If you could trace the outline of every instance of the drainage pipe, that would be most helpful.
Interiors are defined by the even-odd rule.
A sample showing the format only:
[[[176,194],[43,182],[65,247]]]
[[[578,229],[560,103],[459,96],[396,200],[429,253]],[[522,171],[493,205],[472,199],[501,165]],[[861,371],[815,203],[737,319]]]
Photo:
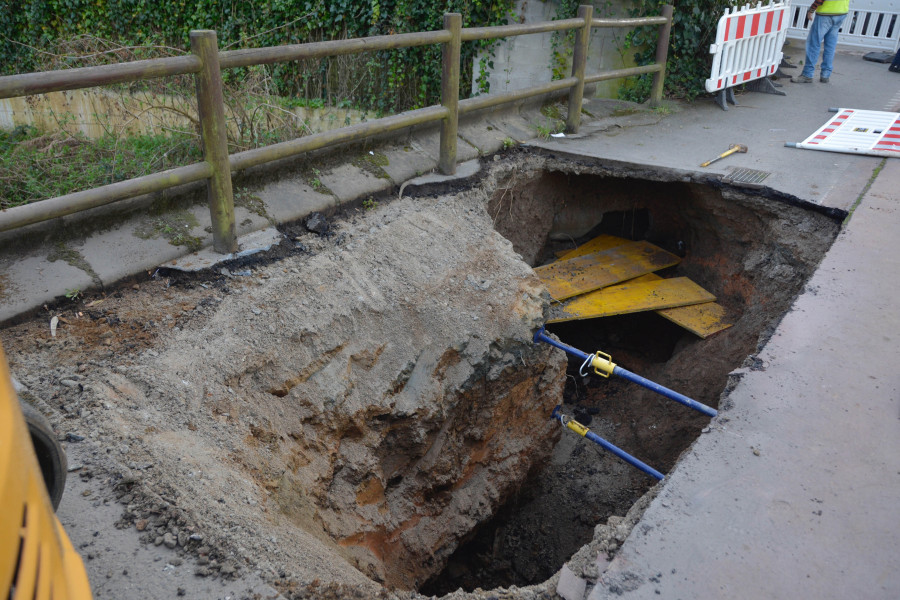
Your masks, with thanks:
[[[568,418],[560,412],[560,406],[557,404],[552,413],[551,418],[560,422],[563,426],[576,433],[594,442],[615,455],[644,472],[659,480],[664,479],[664,475],[635,457],[629,454],[592,432],[586,427],[578,422]]]
[[[545,342],[583,360],[584,360],[580,373],[586,375],[585,368],[589,366],[594,368],[596,374],[607,378],[610,374],[621,377],[635,383],[711,417],[718,415],[716,410],[681,394],[620,367],[611,362],[609,355],[598,351],[596,354],[587,354],[575,348],[552,339],[545,332],[545,328],[541,327],[534,335],[533,342]]]

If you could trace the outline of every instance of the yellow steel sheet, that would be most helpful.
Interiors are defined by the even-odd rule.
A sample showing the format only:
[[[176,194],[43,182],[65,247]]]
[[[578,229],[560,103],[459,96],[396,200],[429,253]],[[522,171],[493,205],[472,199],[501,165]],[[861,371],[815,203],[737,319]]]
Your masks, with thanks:
[[[687,306],[656,311],[660,315],[681,326],[702,338],[706,338],[733,325],[728,322],[726,312],[724,307],[715,302],[709,302]]]
[[[574,249],[562,252],[558,255],[558,259],[565,260],[592,253],[607,250],[628,243],[627,239],[605,234],[601,235]]]
[[[553,308],[548,323],[616,315],[652,310],[668,309],[688,305],[714,301],[716,297],[686,277],[668,278],[655,281],[629,282],[624,284],[608,287],[575,298],[562,306]]]
[[[677,264],[680,258],[646,241],[626,243],[606,250],[555,262],[535,269],[535,273],[547,287],[552,298],[559,301],[618,283]]]

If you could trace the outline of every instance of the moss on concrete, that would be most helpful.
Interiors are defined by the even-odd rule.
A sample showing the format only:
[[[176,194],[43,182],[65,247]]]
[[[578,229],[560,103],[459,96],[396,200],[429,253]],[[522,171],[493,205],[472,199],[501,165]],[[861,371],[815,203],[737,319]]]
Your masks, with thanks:
[[[246,188],[240,188],[235,190],[234,195],[234,206],[241,207],[252,213],[257,215],[271,222],[274,220],[268,215],[265,204],[257,195],[253,194]]]
[[[135,228],[134,233],[137,237],[144,239],[150,239],[162,237],[174,246],[184,246],[190,251],[197,251],[203,247],[204,236],[192,236],[191,233],[194,228],[199,227],[199,223],[194,215],[186,211],[176,211],[157,215],[144,220]]]
[[[48,262],[55,262],[60,260],[70,265],[83,271],[89,275],[95,285],[102,286],[102,282],[99,276],[93,269],[80,252],[68,246],[62,241],[58,241],[52,248],[47,257]]]
[[[378,152],[371,151],[358,156],[351,161],[353,165],[374,176],[381,179],[391,179],[383,167],[389,165],[389,160],[385,154]]]

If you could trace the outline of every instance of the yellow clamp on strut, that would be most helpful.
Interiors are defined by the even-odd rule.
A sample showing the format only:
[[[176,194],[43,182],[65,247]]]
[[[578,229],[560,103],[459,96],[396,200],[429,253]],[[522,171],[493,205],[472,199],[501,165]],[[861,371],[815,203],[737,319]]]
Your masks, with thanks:
[[[566,427],[570,430],[574,432],[583,437],[585,437],[589,430],[587,427],[575,420],[567,419],[565,422]]]
[[[594,373],[607,379],[614,371],[617,365],[611,361],[611,355],[598,351],[593,355],[589,355],[579,370],[579,374],[584,377],[588,375],[585,369],[589,366],[594,368]]]

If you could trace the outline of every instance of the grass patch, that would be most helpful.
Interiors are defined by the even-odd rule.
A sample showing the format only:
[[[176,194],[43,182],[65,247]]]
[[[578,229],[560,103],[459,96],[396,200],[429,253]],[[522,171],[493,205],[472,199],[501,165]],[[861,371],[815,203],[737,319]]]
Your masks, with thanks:
[[[109,136],[93,140],[78,134],[72,135],[63,132],[45,133],[31,126],[20,126],[11,131],[0,131],[0,209],[5,209],[141,176],[200,161],[202,156],[198,139],[191,134],[153,135],[118,137]]]

